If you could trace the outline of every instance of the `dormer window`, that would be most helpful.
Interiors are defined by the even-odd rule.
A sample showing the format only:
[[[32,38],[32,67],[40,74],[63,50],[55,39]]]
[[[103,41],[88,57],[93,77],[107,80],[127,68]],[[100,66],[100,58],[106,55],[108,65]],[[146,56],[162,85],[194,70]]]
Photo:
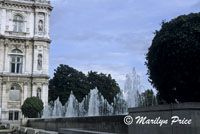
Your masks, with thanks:
[[[23,19],[20,15],[16,15],[15,17],[14,15],[13,24],[14,22],[14,27],[13,31],[16,32],[23,32]]]

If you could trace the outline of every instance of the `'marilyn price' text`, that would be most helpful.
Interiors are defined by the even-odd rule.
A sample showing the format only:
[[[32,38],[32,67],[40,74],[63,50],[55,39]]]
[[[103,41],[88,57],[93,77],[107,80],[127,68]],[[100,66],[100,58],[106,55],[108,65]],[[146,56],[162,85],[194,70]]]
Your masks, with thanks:
[[[181,118],[178,116],[172,116],[170,121],[167,119],[161,119],[161,117],[158,117],[154,119],[149,119],[145,116],[137,116],[136,118],[135,116],[136,124],[147,125],[152,125],[150,124],[155,125],[160,125],[158,126],[167,125],[169,122],[171,125],[176,124],[184,125],[188,125],[192,124],[192,119]]]

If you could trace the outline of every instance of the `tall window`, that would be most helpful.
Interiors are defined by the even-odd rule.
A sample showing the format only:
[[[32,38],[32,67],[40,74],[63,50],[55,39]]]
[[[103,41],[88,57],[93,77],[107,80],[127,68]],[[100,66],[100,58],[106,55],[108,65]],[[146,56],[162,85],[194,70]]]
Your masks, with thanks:
[[[12,101],[20,101],[20,87],[17,85],[13,85],[10,89],[10,93],[9,100]]]
[[[13,23],[14,21],[14,32],[23,32],[23,18],[19,15],[15,15],[17,16],[14,16]]]
[[[13,73],[22,73],[22,52],[19,50],[16,49],[12,51],[11,59],[10,64],[10,72]]]
[[[15,121],[19,120],[19,111],[9,111],[9,120],[11,121]]]
[[[16,111],[14,113],[14,120],[18,120],[19,118],[19,113],[20,112]]]
[[[13,120],[13,112],[9,112],[9,120]]]

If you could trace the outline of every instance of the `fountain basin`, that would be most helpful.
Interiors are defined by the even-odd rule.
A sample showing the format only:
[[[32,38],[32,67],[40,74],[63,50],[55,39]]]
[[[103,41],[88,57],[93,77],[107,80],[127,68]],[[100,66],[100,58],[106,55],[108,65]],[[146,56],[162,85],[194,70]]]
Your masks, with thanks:
[[[125,115],[120,115],[116,116],[100,116],[86,117],[82,117],[64,118],[54,118],[36,119],[29,119],[27,125],[29,127],[51,131],[56,131],[58,132],[60,128],[76,128],[84,130],[102,132],[112,133],[127,134],[128,132],[128,126],[124,124],[124,119]]]

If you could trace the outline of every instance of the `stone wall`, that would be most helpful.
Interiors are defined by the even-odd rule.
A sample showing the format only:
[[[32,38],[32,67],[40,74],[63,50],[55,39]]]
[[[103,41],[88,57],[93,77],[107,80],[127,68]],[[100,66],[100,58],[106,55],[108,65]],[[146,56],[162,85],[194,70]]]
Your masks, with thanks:
[[[129,134],[200,134],[200,103],[182,103],[180,104],[176,104],[162,105],[149,107],[139,108],[133,108],[129,109],[129,113],[130,115],[133,119],[133,123],[128,127]],[[130,119],[126,120],[130,123],[131,121]]]
[[[128,126],[124,124],[123,120],[125,116],[103,116],[99,117],[85,117],[67,118],[61,118],[43,119],[29,119],[28,122],[27,126],[30,127],[40,129],[44,129],[50,131],[57,131],[57,133],[60,128],[74,128],[87,130],[103,132],[117,133],[124,134],[128,133]]]

